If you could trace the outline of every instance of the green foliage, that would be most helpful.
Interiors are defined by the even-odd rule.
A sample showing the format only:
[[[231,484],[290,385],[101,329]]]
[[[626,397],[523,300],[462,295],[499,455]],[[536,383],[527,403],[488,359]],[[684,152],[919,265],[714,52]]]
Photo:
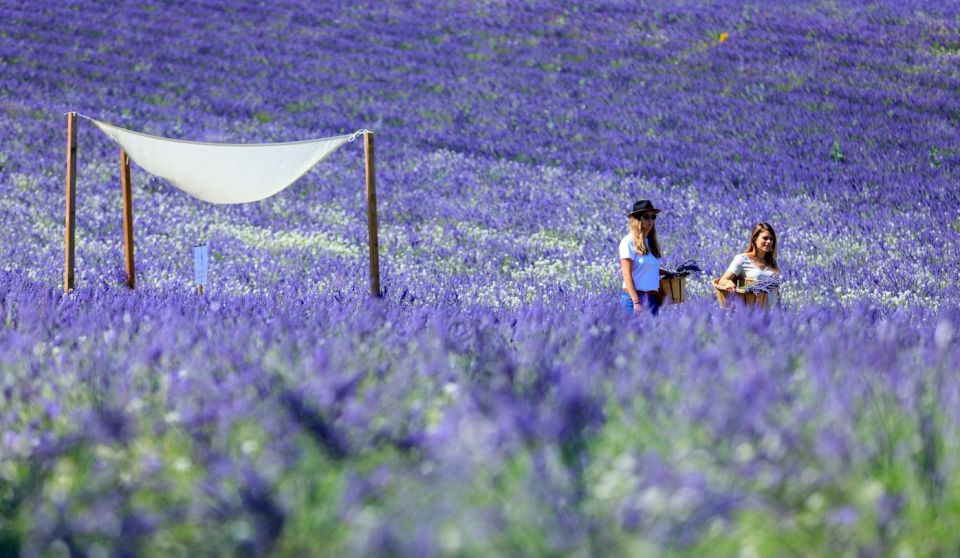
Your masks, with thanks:
[[[275,120],[275,116],[270,113],[266,111],[256,111],[253,115],[255,120],[260,124],[264,124],[269,123]]]
[[[168,106],[171,102],[159,94],[151,94],[144,96],[143,100],[146,104],[154,106]]]
[[[841,143],[839,137],[834,137],[833,143],[831,149],[830,157],[833,161],[838,162],[844,162],[844,156],[841,147]]]
[[[930,48],[933,54],[941,56],[955,56],[960,55],[960,40],[954,40],[952,41],[948,40],[943,42],[939,41],[933,42]]]
[[[341,556],[351,532],[350,518],[343,522],[338,514],[338,506],[342,497],[348,470],[330,461],[313,442],[303,439],[304,454],[296,468],[288,471],[276,488],[287,502],[292,512],[286,520],[283,534],[277,545],[277,556]],[[364,461],[359,460],[352,466],[361,471],[369,471],[380,461],[385,460],[385,456],[375,456]]]
[[[931,168],[937,169],[941,168],[943,164],[943,158],[941,153],[938,147],[932,146],[929,150],[929,160]]]
[[[298,114],[306,112],[314,108],[314,104],[306,101],[298,101],[293,103],[289,103],[284,106],[284,111],[291,114]]]

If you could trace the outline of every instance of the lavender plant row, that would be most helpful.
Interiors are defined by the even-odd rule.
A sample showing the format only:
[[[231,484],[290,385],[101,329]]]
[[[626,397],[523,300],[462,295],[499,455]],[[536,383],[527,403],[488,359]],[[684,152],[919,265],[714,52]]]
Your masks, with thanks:
[[[2,443],[4,542],[17,541],[28,556],[56,544],[116,553],[161,554],[238,552],[323,555],[662,554],[668,551],[720,555],[781,553],[800,546],[815,554],[894,547],[932,556],[957,544],[957,440],[960,352],[954,339],[958,310],[939,314],[853,307],[839,310],[805,309],[791,313],[719,312],[704,303],[666,308],[660,319],[622,320],[606,298],[570,296],[499,311],[472,304],[413,305],[277,291],[272,297],[213,296],[205,300],[172,292],[135,293],[84,289],[69,297],[4,273],[0,287],[4,323]]]
[[[619,2],[351,2],[234,4],[215,2],[0,2],[0,555],[306,555],[939,556],[955,553],[960,490],[957,459],[960,220],[959,4],[952,2]],[[137,291],[124,289],[117,147],[84,120],[79,127],[77,291],[62,295],[65,111],[76,111],[139,131],[195,141],[264,142],[324,137],[368,127],[376,133],[383,299],[368,299],[362,149],[349,143],[277,197],[254,204],[210,207],[133,168]],[[688,303],[664,308],[658,319],[620,317],[617,243],[625,232],[624,210],[638,197],[655,201],[666,269],[694,259],[705,271],[687,279]],[[781,308],[773,313],[719,310],[710,283],[745,246],[749,228],[761,220],[777,228],[782,271]],[[191,248],[202,240],[211,246],[206,296],[194,295]]]

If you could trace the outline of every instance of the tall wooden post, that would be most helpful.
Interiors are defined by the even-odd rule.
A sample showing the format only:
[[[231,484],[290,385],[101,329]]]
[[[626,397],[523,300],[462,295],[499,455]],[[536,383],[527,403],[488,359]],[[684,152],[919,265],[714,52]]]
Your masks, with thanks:
[[[129,157],[121,147],[120,152],[121,180],[123,210],[123,225],[124,247],[126,271],[126,283],[129,288],[133,289],[135,285],[135,277],[133,231],[132,196],[131,191],[130,168]]]
[[[381,296],[380,284],[378,234],[376,190],[374,166],[374,141],[372,132],[368,131],[364,133],[365,166],[366,188],[370,268],[370,289],[371,295],[377,297]]]
[[[77,112],[69,112],[67,116],[67,145],[66,168],[66,197],[65,220],[65,258],[64,281],[64,292],[67,293],[75,287],[75,240],[76,188],[77,150]]]

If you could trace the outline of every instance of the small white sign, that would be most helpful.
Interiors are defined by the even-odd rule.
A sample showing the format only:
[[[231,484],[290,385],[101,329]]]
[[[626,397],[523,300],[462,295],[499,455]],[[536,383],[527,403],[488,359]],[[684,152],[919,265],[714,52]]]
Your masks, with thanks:
[[[208,259],[208,244],[201,244],[194,247],[195,277],[195,285],[206,286],[207,281]]]

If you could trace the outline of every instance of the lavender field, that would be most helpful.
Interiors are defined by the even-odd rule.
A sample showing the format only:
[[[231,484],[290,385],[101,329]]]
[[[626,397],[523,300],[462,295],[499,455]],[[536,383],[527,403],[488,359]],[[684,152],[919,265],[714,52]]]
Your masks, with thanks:
[[[960,101],[960,3],[923,1],[709,2],[546,1],[104,2],[0,1],[0,556],[331,556],[932,557],[960,555]],[[118,147],[87,121],[80,121],[77,193],[77,289],[63,295],[64,171],[67,111],[168,138],[221,142],[280,142],[375,131],[383,298],[368,296],[363,148],[348,143],[285,191],[262,202],[230,206],[206,205],[133,166],[137,289],[124,287]],[[656,224],[668,267],[695,258],[705,270],[687,281],[687,303],[665,307],[657,317],[621,315],[617,244],[626,232],[625,211],[641,197],[663,209]],[[780,306],[772,311],[718,308],[710,280],[720,276],[758,220],[776,227],[783,280]],[[193,245],[210,245],[209,283],[203,297],[193,290]]]

